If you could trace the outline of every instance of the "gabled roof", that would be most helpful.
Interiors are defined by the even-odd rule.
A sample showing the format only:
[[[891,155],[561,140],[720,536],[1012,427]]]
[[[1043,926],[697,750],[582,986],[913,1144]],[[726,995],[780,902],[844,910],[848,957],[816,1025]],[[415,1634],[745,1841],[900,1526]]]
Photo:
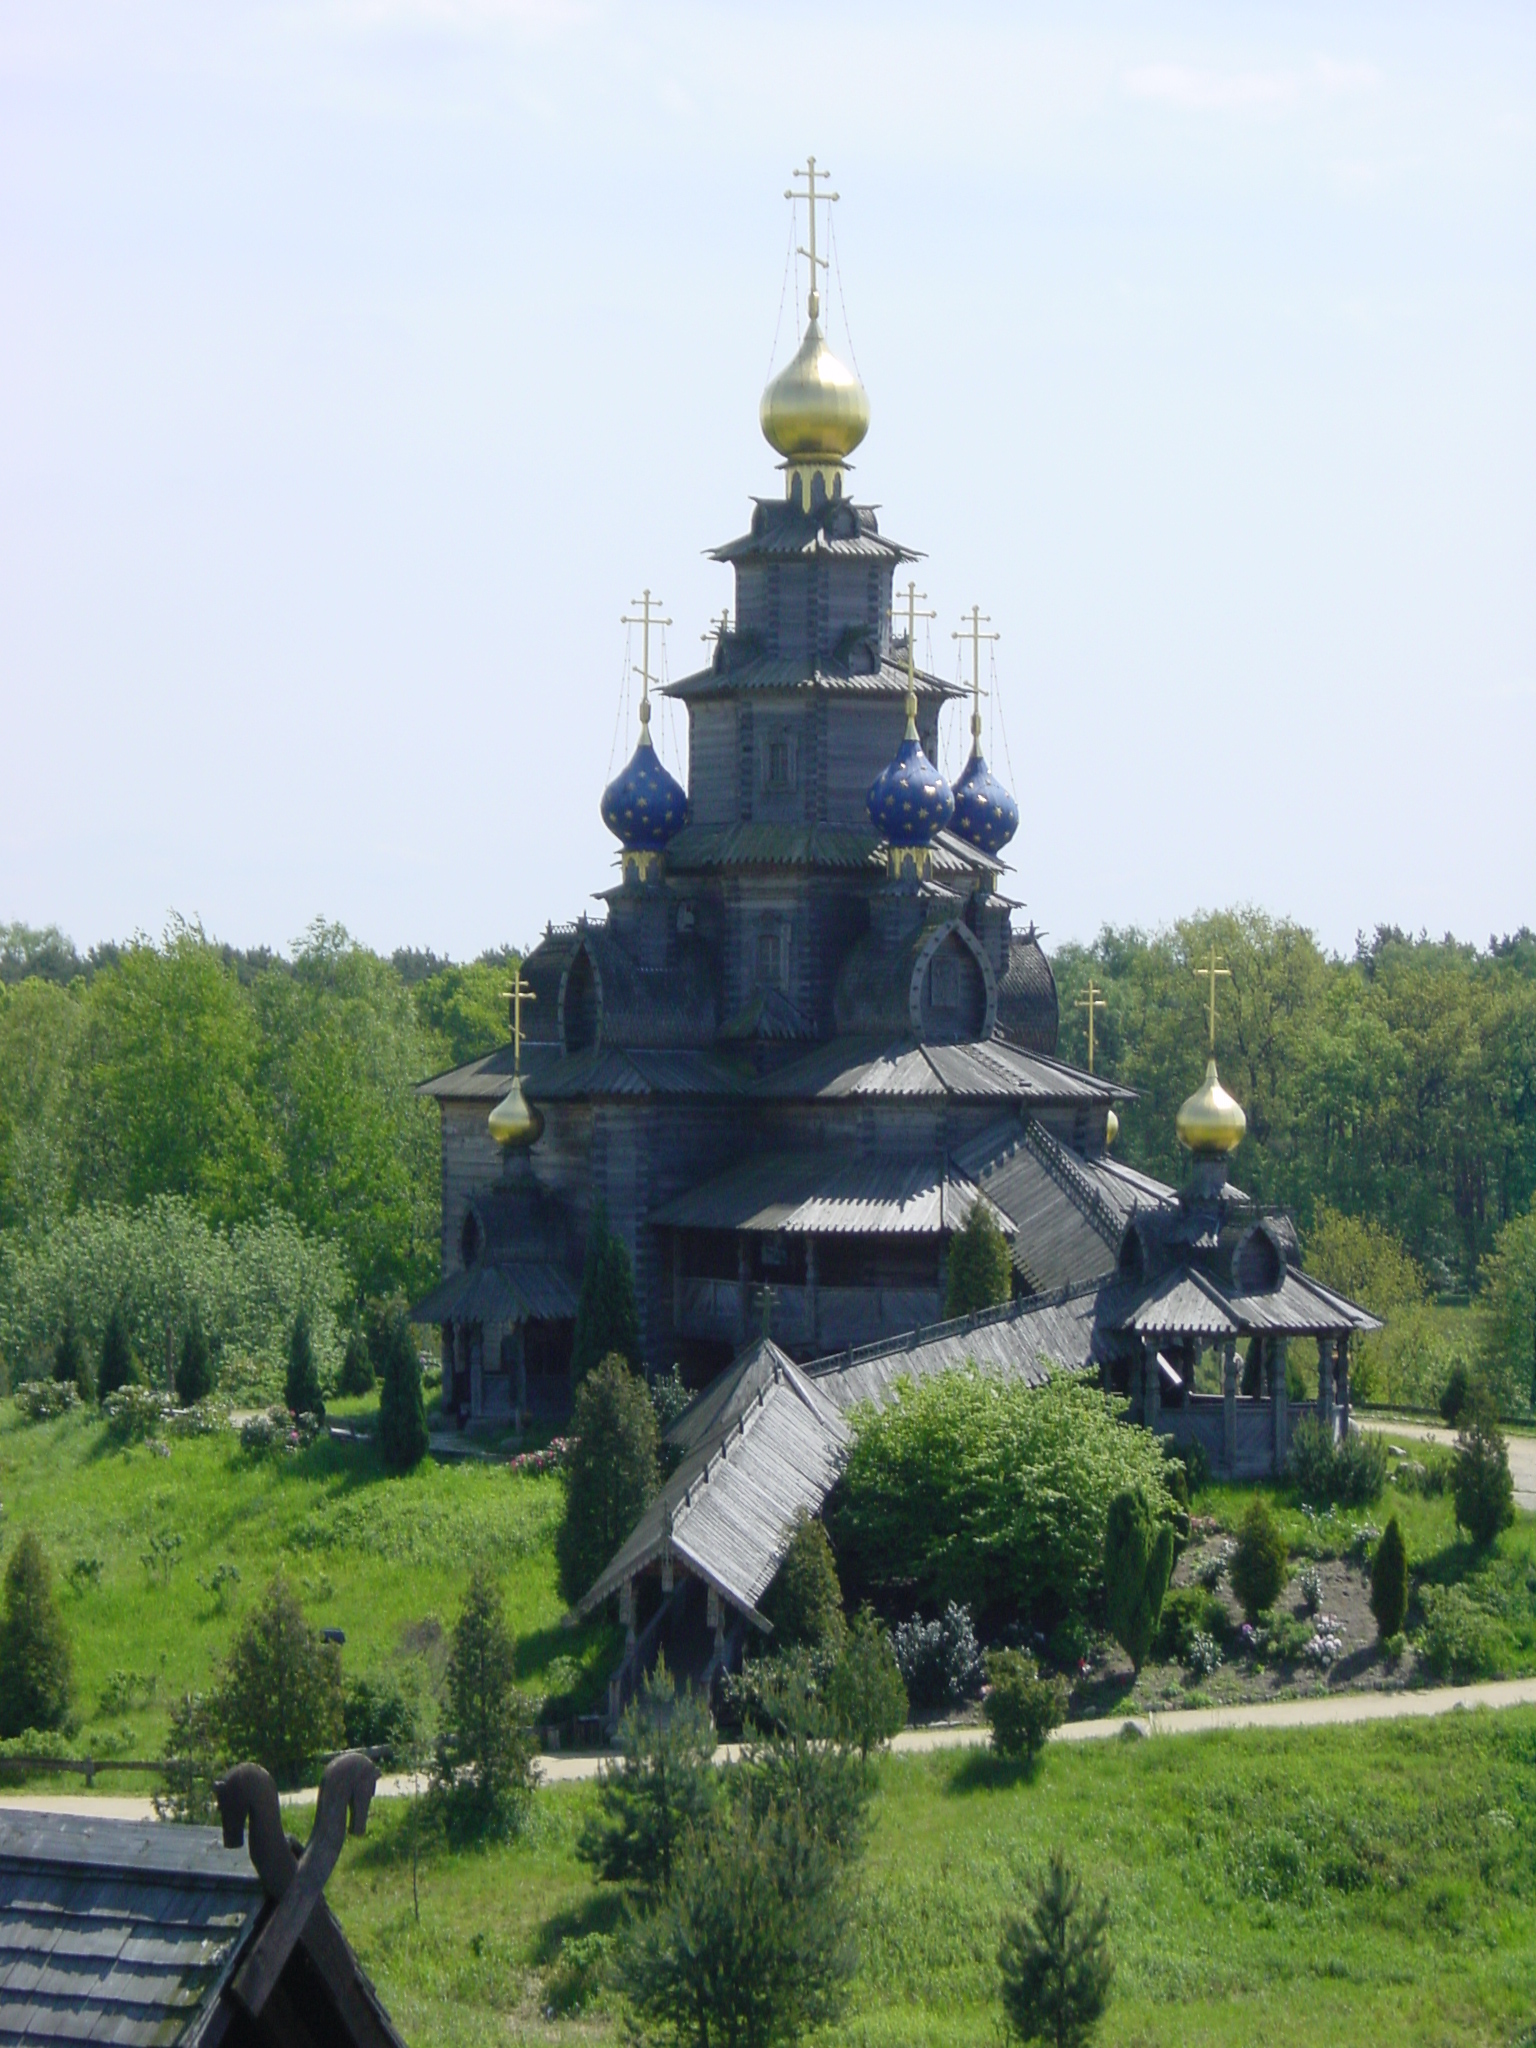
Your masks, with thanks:
[[[774,1578],[798,1514],[816,1512],[837,1477],[848,1436],[842,1418],[770,1339],[762,1338],[743,1354],[709,1393],[714,1399],[704,1427],[688,1411],[676,1428],[688,1423],[693,1445],[609,1565],[580,1601],[577,1612],[588,1612],[640,1571],[670,1554],[766,1631],[770,1626],[757,1606]]]
[[[1063,1145],[1032,1118],[1023,1124],[1011,1116],[957,1149],[954,1161],[1015,1224],[1013,1262],[1034,1293],[1045,1293],[1105,1277],[1114,1271],[1126,1222],[1141,1201],[1172,1202],[1174,1191],[1119,1174],[1103,1154],[1085,1156]]]
[[[1044,1103],[1075,1102],[1104,1104],[1129,1098],[1132,1092],[1099,1077],[1089,1076],[1046,1055],[1027,1052],[1000,1039],[923,1047],[907,1037],[893,1041],[845,1034],[754,1083],[752,1093],[771,1099],[837,1099],[856,1096],[928,1097]]]
[[[0,1812],[0,2042],[25,2042],[28,2048],[93,2040],[144,2048],[197,2035],[251,1936],[266,1900],[261,1882],[243,1850],[226,1850],[215,1830],[87,1819],[31,1812]]]
[[[653,1211],[652,1222],[693,1228],[822,1234],[937,1234],[962,1228],[978,1196],[976,1185],[963,1174],[948,1170],[935,1155],[906,1160],[875,1153],[849,1153],[840,1147],[797,1153],[769,1153],[752,1157]],[[994,1213],[1005,1234],[1013,1234],[1012,1220],[994,1207]]]
[[[828,694],[903,698],[909,688],[905,658],[896,659],[895,648],[879,657],[861,641],[847,662],[808,653],[802,656],[764,655],[728,642],[724,661],[667,684],[661,694],[687,702],[743,692],[819,692]],[[962,685],[915,668],[911,684],[920,702],[947,701],[965,695]]]
[[[1381,1323],[1366,1311],[1305,1274],[1287,1268],[1276,1287],[1259,1292],[1237,1293],[1190,1264],[1179,1264],[1146,1288],[1134,1291],[1113,1319],[1113,1326],[1147,1336],[1232,1338],[1251,1333],[1304,1336],[1366,1332],[1381,1329]]]
[[[844,1413],[861,1401],[885,1402],[903,1379],[917,1383],[939,1373],[968,1366],[1037,1387],[1057,1371],[1080,1372],[1099,1362],[1100,1290],[1092,1284],[1041,1299],[1026,1299],[914,1333],[910,1338],[886,1344],[874,1344],[812,1363],[806,1370],[817,1388]]]
[[[571,1279],[552,1264],[536,1261],[509,1261],[505,1263],[476,1264],[448,1276],[410,1311],[412,1319],[421,1324],[452,1321],[511,1322],[573,1319],[579,1294]]]

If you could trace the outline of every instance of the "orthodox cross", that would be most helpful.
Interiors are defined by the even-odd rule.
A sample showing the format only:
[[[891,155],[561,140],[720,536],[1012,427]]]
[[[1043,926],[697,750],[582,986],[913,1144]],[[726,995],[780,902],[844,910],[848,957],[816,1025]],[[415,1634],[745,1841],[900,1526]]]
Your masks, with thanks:
[[[523,1002],[537,1001],[531,986],[524,981],[520,965],[514,975],[512,988],[501,993],[512,1005],[512,1024],[514,1048],[514,1076],[520,1074],[521,1022],[521,1009]]]
[[[1231,970],[1225,966],[1218,964],[1221,957],[1214,943],[1211,949],[1209,963],[1194,970],[1196,979],[1207,979],[1209,983],[1209,1019],[1208,1023],[1210,1053],[1214,1056],[1216,1021],[1216,1007],[1217,983],[1220,978],[1231,978]]]
[[[639,713],[643,739],[648,741],[650,716],[649,691],[651,676],[649,668],[649,636],[652,623],[664,627],[673,623],[670,617],[658,617],[653,611],[652,593],[646,588],[641,600],[630,600],[642,607],[640,615],[621,615],[621,622],[627,625],[642,624],[642,663],[637,671],[642,681],[642,693]],[[654,603],[659,607],[659,599]]]
[[[1091,977],[1087,986],[1087,993],[1076,1000],[1075,1007],[1083,1008],[1087,1011],[1088,1071],[1091,1076],[1094,1072],[1095,1042],[1095,1012],[1106,1010],[1107,1006],[1103,995]]]
[[[917,593],[914,581],[909,581],[906,603],[908,616],[907,657],[908,679],[907,713],[909,721],[915,726],[916,703],[914,659],[915,649],[915,626],[918,618],[933,619],[937,614],[933,611],[918,611],[919,600],[926,601],[926,593]]]
[[[797,253],[807,257],[810,270],[810,287],[808,303],[808,317],[813,320],[819,316],[818,268],[827,269],[827,260],[818,256],[816,236],[816,205],[819,197],[823,204],[835,203],[841,195],[827,190],[818,195],[816,188],[818,176],[825,182],[829,175],[823,170],[819,172],[813,155],[808,155],[806,167],[791,174],[794,180],[806,179],[808,191],[802,195],[793,186],[785,192],[785,197],[794,201],[804,195],[808,202],[808,248],[797,249]]]
[[[983,641],[995,642],[1000,639],[1000,632],[985,632],[981,630],[983,624],[990,625],[990,617],[979,613],[979,606],[972,605],[969,625],[965,625],[951,636],[954,640],[970,639],[973,647],[973,701],[972,732],[973,740],[979,746],[981,731],[979,671],[979,648]]]
[[[725,608],[717,621],[713,622],[708,630],[700,635],[701,641],[714,641],[718,647],[729,632],[729,609]]]

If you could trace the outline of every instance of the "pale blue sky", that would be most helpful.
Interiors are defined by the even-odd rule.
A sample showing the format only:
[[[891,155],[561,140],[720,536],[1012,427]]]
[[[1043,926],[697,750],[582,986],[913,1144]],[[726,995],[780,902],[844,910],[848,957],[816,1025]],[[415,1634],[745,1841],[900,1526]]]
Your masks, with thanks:
[[[306,5],[6,0],[0,34],[0,919],[58,920],[82,945],[184,912],[235,943],[286,942],[320,912],[382,948],[416,942],[463,955],[577,912],[612,873],[596,800],[612,763],[628,601],[647,583],[668,602],[670,672],[685,672],[730,583],[701,551],[743,530],[751,496],[782,488],[755,421],[781,306],[791,170],[812,148],[837,178],[842,291],[874,418],[854,482],[896,536],[924,550],[940,668],[961,608],[979,600],[995,621],[1009,761],[1024,809],[1013,888],[1054,939],[1243,900],[1304,919],[1337,947],[1379,919],[1479,938],[1536,919],[1536,8],[1511,6],[677,7],[361,0]]]

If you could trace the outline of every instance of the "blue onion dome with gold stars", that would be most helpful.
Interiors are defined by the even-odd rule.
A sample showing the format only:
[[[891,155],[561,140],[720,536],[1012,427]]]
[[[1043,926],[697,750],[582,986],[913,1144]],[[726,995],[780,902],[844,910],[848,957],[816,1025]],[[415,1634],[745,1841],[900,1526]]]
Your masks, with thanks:
[[[649,703],[642,700],[640,738],[632,758],[603,792],[599,811],[605,825],[617,837],[626,851],[661,852],[686,821],[687,794],[657,757],[649,733]]]
[[[1012,795],[990,770],[978,743],[954,789],[953,831],[987,856],[997,856],[1016,834],[1020,820],[1019,806]]]
[[[948,826],[955,812],[955,796],[943,775],[924,754],[915,724],[916,698],[910,693],[907,700],[907,729],[896,758],[879,774],[868,792],[867,809],[873,825],[890,844],[900,847],[927,847],[935,834]]]

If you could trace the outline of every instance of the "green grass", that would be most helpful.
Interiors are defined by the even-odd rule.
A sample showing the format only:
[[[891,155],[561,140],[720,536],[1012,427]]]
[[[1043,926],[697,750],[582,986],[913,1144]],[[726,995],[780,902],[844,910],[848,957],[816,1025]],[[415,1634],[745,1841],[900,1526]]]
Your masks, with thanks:
[[[606,1626],[564,1630],[551,1547],[563,1496],[559,1478],[523,1476],[478,1461],[422,1465],[406,1478],[385,1476],[371,1445],[320,1440],[303,1452],[254,1458],[241,1451],[236,1434],[168,1441],[165,1456],[149,1445],[117,1448],[94,1416],[78,1412],[48,1424],[25,1424],[9,1401],[0,1404],[0,1558],[22,1528],[36,1528],[52,1561],[74,1650],[79,1750],[153,1757],[164,1747],[165,1703],[186,1689],[206,1687],[241,1615],[279,1568],[298,1586],[312,1622],[345,1631],[344,1672],[371,1675],[400,1670],[431,1620],[450,1627],[474,1561],[497,1567],[519,1648],[519,1677],[534,1693],[555,1657],[578,1659],[587,1685],[599,1691],[618,1655],[617,1638]],[[103,1690],[118,1671],[139,1679],[133,1706],[100,1712]],[[100,1559],[99,1578],[71,1587],[67,1572],[75,1559]],[[148,1562],[153,1539],[181,1538],[163,1570]],[[234,1566],[240,1578],[217,1598],[209,1589],[219,1565]]]
[[[997,1769],[984,1751],[886,1759],[860,1889],[861,1971],[838,2044],[993,2044],[999,2036],[994,1964],[1000,1915],[1025,1871],[1061,1842],[1113,1907],[1117,1981],[1103,2043],[1172,2048],[1331,2048],[1356,2041],[1465,2048],[1525,2040],[1536,2006],[1536,1710],[1319,1731],[1237,1733],[1051,1748],[1033,1781]],[[619,2039],[622,2019],[610,1998],[553,2025],[542,2019],[563,1940],[617,1926],[620,1901],[589,1883],[572,1850],[590,1787],[543,1792],[527,1842],[427,1863],[416,1925],[399,1807],[375,1804],[366,1843],[350,1844],[328,1894],[407,2038],[415,2044]]]

